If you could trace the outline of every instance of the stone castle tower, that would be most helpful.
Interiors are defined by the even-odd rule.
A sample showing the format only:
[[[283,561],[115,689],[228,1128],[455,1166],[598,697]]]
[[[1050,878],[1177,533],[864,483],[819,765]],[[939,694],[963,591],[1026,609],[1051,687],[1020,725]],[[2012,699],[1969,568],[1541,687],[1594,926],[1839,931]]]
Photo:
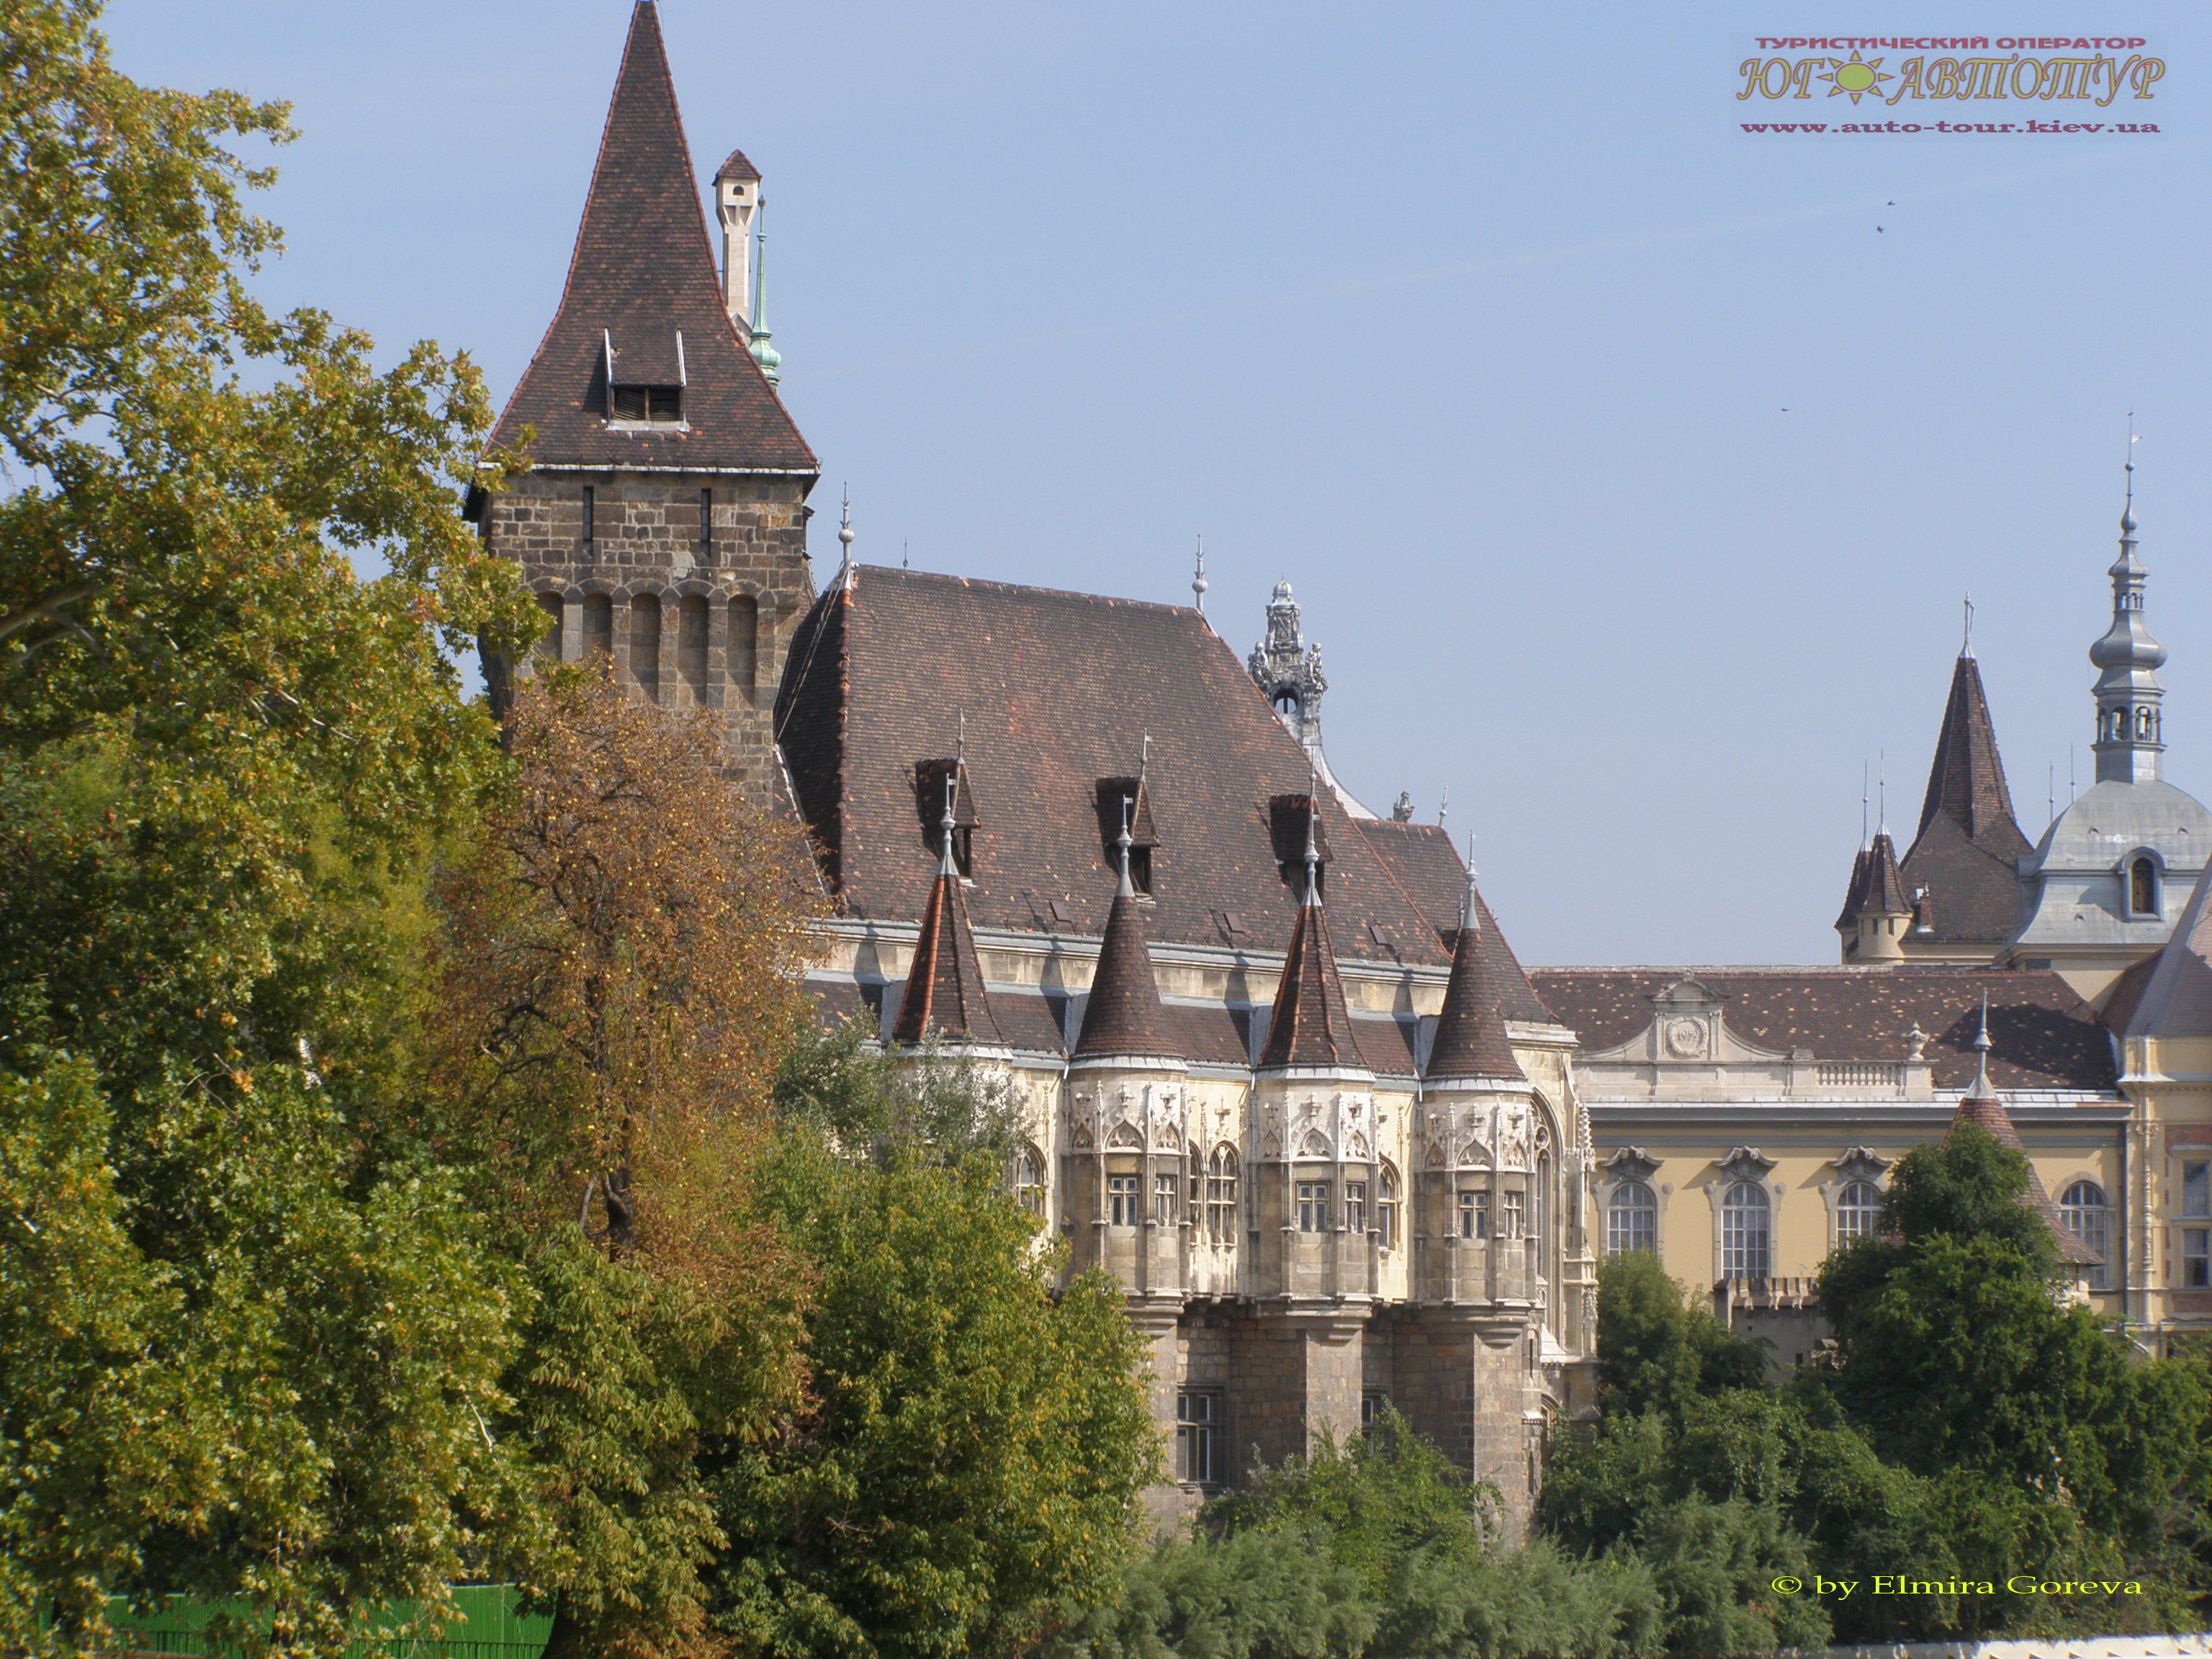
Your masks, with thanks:
[[[495,446],[526,449],[532,469],[495,492],[475,492],[468,507],[491,550],[516,560],[549,618],[540,655],[568,663],[603,656],[638,696],[663,706],[719,712],[731,771],[751,792],[765,793],[774,775],[773,706],[790,635],[814,598],[806,546],[807,499],[820,470],[756,355],[771,363],[760,320],[751,241],[760,176],[741,153],[731,155],[715,179],[725,264],[716,268],[653,0],[639,0],[634,13],[560,307],[494,431]]]

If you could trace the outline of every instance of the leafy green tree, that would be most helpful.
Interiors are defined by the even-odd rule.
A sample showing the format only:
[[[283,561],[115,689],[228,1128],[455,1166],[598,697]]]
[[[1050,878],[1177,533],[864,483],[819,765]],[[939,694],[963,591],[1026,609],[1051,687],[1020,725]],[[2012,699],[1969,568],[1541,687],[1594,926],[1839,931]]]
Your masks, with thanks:
[[[10,487],[0,501],[0,1080],[21,1201],[3,1273],[14,1309],[0,1335],[0,1506],[10,1541],[0,1595],[0,1643],[37,1650],[96,1641],[103,1594],[234,1595],[252,1610],[233,1633],[248,1646],[332,1650],[364,1601],[439,1595],[478,1549],[471,1509],[501,1489],[511,1460],[483,1432],[509,1353],[516,1278],[486,1247],[455,1183],[401,1127],[410,935],[400,921],[435,837],[466,816],[500,764],[488,720],[465,702],[449,654],[476,641],[517,645],[534,624],[508,569],[483,555],[453,510],[477,465],[489,412],[474,368],[423,344],[379,373],[368,341],[313,313],[267,315],[247,282],[276,233],[241,207],[241,192],[269,180],[234,149],[289,137],[282,106],[139,88],[109,66],[86,0],[0,0],[0,447]],[[96,1320],[70,1312],[94,1279],[114,1291]]]
[[[1015,1652],[1062,1608],[1105,1596],[1135,1542],[1138,1494],[1156,1477],[1160,1455],[1140,1377],[1144,1352],[1112,1282],[1091,1273],[1055,1291],[1054,1258],[1006,1188],[1003,1152],[991,1144],[989,1100],[955,1101],[945,1079],[905,1095],[897,1070],[855,1052],[849,1037],[801,1045],[780,1090],[790,1123],[760,1175],[761,1205],[814,1264],[818,1281],[805,1320],[811,1401],[783,1435],[720,1449],[714,1488],[728,1547],[714,1571],[716,1627],[744,1650],[778,1655],[985,1656]],[[966,1150],[930,1144],[910,1131],[929,1122],[980,1138]],[[855,1133],[824,1133],[833,1120]]]
[[[1691,1399],[1729,1389],[1759,1388],[1765,1381],[1766,1344],[1736,1335],[1707,1309],[1689,1305],[1683,1287],[1668,1276],[1655,1253],[1638,1250],[1609,1256],[1601,1266],[1597,1347],[1607,1413],[1633,1414],[1653,1407],[1677,1415]]]

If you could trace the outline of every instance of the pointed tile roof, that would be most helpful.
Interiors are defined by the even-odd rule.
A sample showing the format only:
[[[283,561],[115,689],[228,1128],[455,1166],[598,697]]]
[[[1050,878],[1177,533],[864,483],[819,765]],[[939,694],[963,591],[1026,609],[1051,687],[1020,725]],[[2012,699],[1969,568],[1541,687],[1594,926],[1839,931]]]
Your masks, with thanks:
[[[1297,912],[1265,1048],[1259,1063],[1261,1070],[1295,1067],[1346,1066],[1364,1068],[1352,1028],[1323,911],[1317,900],[1310,900]]]
[[[1929,895],[1928,937],[1938,942],[2004,943],[2020,929],[2021,902],[2016,860],[2033,848],[2015,819],[1977,661],[1963,653],[1956,663],[1916,837],[1902,864],[1906,890],[1926,888]]]
[[[1482,925],[1470,878],[1468,901],[1455,949],[1453,962],[1425,1074],[1431,1080],[1465,1078],[1525,1080],[1525,1073],[1513,1053],[1504,1024],[1512,984],[1502,950]]]
[[[1184,1059],[1166,1033],[1164,1012],[1151,963],[1140,900],[1126,889],[1115,897],[1109,914],[1097,973],[1091,986],[1074,1055],[1076,1059],[1132,1056]]]
[[[1844,905],[1834,926],[1838,931],[1846,933],[1854,932],[1865,899],[1869,863],[1869,850],[1863,846],[1856,851],[1852,870]]]
[[[762,176],[741,150],[733,150],[714,175],[717,183],[724,179],[732,179],[745,182],[758,182]]]
[[[536,431],[531,454],[539,464],[615,470],[642,466],[716,471],[819,472],[817,461],[738,336],[726,308],[653,0],[637,0],[560,307],[493,433],[495,445],[518,445],[526,425]],[[613,430],[609,425],[609,348],[618,384],[681,385],[683,421],[659,431]]]
[[[959,876],[942,870],[930,894],[900,1011],[891,1034],[895,1042],[919,1047],[931,1038],[999,1045],[1006,1042],[986,992]]]
[[[1907,895],[1889,833],[1885,830],[1877,833],[1867,854],[1867,868],[1858,909],[1863,913],[1879,915],[1909,915],[1914,907]]]
[[[1960,1102],[1953,1121],[1953,1133],[1960,1124],[1971,1124],[1985,1131],[2002,1144],[2026,1156],[2027,1149],[2001,1100],[1983,1076]],[[2063,1259],[2081,1267],[2101,1264],[2103,1257],[2066,1227],[2031,1162],[2028,1168],[2028,1189],[2020,1195],[2020,1203],[2040,1215],[2055,1237]]]

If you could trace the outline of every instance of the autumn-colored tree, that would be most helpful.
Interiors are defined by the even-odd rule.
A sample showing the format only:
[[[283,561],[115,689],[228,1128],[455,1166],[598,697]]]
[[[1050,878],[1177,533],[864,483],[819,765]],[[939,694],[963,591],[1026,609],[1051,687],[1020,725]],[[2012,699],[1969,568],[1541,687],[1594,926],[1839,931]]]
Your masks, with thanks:
[[[606,672],[569,669],[526,680],[506,719],[517,781],[443,882],[441,1138],[449,1155],[469,1165],[503,1240],[527,1264],[538,1298],[509,1388],[514,1404],[505,1425],[531,1445],[549,1540],[508,1529],[532,1586],[558,1595],[553,1654],[659,1651],[702,1629],[698,1570],[723,1540],[693,1455],[702,1443],[751,1441],[797,1401],[805,1371],[798,1346],[808,1268],[750,1204],[749,1176],[767,1134],[775,1065],[809,1008],[798,975],[807,951],[806,854],[793,832],[749,802],[720,771],[712,719],[667,713],[629,697]]]

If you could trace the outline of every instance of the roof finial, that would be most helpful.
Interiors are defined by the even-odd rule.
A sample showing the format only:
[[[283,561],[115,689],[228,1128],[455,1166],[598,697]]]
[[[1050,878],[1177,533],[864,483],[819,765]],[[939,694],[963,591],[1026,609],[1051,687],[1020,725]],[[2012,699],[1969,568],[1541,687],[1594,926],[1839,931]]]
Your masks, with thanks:
[[[1446,823],[1449,809],[1449,789],[1448,785],[1441,793],[1437,824],[1439,829],[1443,829]]]
[[[957,726],[956,760],[964,766],[965,724],[964,707],[957,711]]]
[[[1862,806],[1862,829],[1861,850],[1870,848],[1869,815],[1871,763],[1863,761]]]
[[[2132,410],[2128,412],[2128,436],[2124,471],[2125,476],[2125,495],[2122,529],[2130,532],[2136,528],[2132,515],[2132,476],[2135,467],[2132,458],[2132,446],[2141,440],[2134,427]]]
[[[1149,765],[1150,736],[1148,731],[1141,736],[1139,785],[1140,788],[1148,776]]]
[[[840,528],[837,534],[842,550],[840,574],[840,586],[849,592],[856,584],[853,550],[855,537],[850,517],[849,483],[844,489]]]
[[[1476,834],[1470,830],[1467,858],[1467,888],[1463,903],[1462,926],[1463,929],[1480,929],[1480,914],[1476,884],[1476,871],[1473,861]]]
[[[1878,833],[1886,836],[1889,834],[1886,811],[1886,749],[1878,749],[1877,787],[1877,814]]]
[[[1125,795],[1122,799],[1121,821],[1116,844],[1119,854],[1120,875],[1117,897],[1133,898],[1135,895],[1131,875],[1131,859],[1133,842],[1130,823],[1133,797]]]
[[[1191,586],[1194,592],[1196,608],[1200,614],[1204,613],[1205,597],[1210,585],[1206,578],[1202,533],[1197,538],[1196,569]]]
[[[945,811],[940,821],[941,853],[939,874],[941,878],[957,876],[957,870],[954,854],[956,820],[954,805],[959,771],[957,768],[946,776]]]
[[[780,384],[781,356],[770,343],[771,335],[765,325],[764,296],[765,232],[764,228],[765,197],[763,193],[756,210],[757,252],[754,268],[754,292],[750,336],[750,353],[771,386]]]
[[[1964,628],[1960,659],[1972,659],[1972,630],[1973,623],[1974,608],[1969,593],[1963,599]]]
[[[1973,1091],[1975,1097],[1981,1097],[1991,1092],[1987,1073],[1988,1057],[1991,1047],[1988,1023],[1988,996],[1985,989],[1983,994],[1979,1028],[1973,1046],[1978,1052],[1978,1073]]]

